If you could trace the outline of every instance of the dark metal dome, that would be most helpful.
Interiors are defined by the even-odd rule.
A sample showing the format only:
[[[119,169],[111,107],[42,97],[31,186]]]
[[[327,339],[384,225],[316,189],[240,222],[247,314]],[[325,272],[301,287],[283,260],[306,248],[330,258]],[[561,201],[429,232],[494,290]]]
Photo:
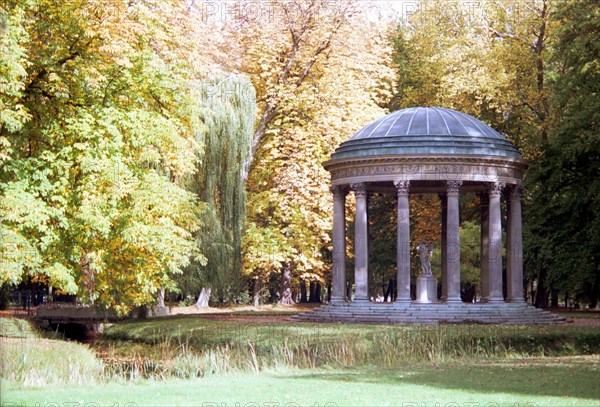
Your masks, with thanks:
[[[332,160],[356,157],[394,155],[434,155],[438,156],[451,155],[466,155],[507,157],[520,159],[521,155],[514,145],[505,139],[500,133],[481,121],[469,115],[452,109],[436,107],[413,107],[393,112],[365,126],[348,140],[340,145],[332,156]]]

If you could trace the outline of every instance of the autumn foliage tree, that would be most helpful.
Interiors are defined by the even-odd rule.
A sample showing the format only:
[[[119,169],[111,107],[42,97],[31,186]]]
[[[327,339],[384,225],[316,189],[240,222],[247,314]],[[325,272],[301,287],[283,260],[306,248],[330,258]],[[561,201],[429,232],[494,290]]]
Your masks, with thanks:
[[[352,2],[311,2],[290,2],[300,15],[292,15],[292,9],[285,9],[272,20],[257,22],[260,26],[246,34],[243,39],[249,48],[242,66],[251,77],[257,90],[260,117],[254,137],[255,150],[249,178],[248,224],[244,246],[244,271],[257,281],[266,282],[274,273],[281,276],[280,302],[292,302],[292,294],[305,279],[324,283],[329,266],[327,259],[330,242],[331,220],[331,201],[328,175],[322,166],[337,145],[368,121],[384,113],[382,106],[390,96],[394,74],[389,65],[391,49],[386,33],[387,29],[369,21]]]
[[[553,17],[553,24],[557,25],[555,44],[552,51],[554,71],[548,88],[552,91],[548,97],[552,121],[548,129],[548,141],[542,145],[540,158],[533,163],[528,176],[529,202],[526,208],[525,264],[537,280],[536,305],[546,306],[551,295],[551,305],[558,305],[560,299],[566,304],[589,304],[592,308],[597,307],[600,296],[600,242],[597,232],[600,220],[599,198],[600,194],[599,174],[600,152],[599,145],[600,125],[598,93],[600,89],[600,62],[599,43],[595,40],[600,34],[600,7],[593,1],[578,0],[570,2],[560,2]]]
[[[0,35],[0,155],[2,161],[0,195],[1,281],[16,283],[25,278],[37,279],[65,292],[76,293],[85,301],[113,307],[122,312],[153,301],[158,288],[172,285],[171,276],[182,271],[194,249],[192,234],[198,227],[201,207],[195,195],[183,188],[182,179],[193,174],[200,146],[193,136],[199,125],[197,104],[186,82],[192,75],[186,58],[192,53],[178,22],[182,9],[181,2],[141,3],[71,1],[63,3],[42,0],[30,2],[9,1],[2,4],[3,26]]]
[[[0,283],[39,281],[64,292],[77,293],[81,301],[115,307],[121,312],[155,301],[157,289],[196,293],[203,287],[217,291],[219,301],[234,297],[244,289],[240,273],[253,282],[256,301],[263,283],[280,281],[278,300],[288,304],[307,282],[328,284],[331,255],[331,202],[328,173],[321,167],[336,147],[368,122],[390,111],[416,105],[440,105],[475,115],[506,135],[532,164],[524,195],[526,277],[536,286],[536,305],[543,306],[549,296],[568,295],[597,302],[599,282],[595,232],[597,223],[595,124],[597,7],[590,1],[535,0],[531,1],[493,0],[478,3],[423,0],[395,26],[379,14],[376,3],[352,1],[305,1],[162,2],[6,1],[0,7]],[[394,274],[394,196],[373,196],[369,208],[371,216],[373,287]],[[422,239],[437,244],[441,235],[437,196],[411,196],[411,231],[415,248]],[[464,275],[476,280],[477,198],[468,195],[461,199],[465,257],[470,265]],[[227,91],[223,100],[206,99],[206,89],[219,81],[243,86],[241,93]],[[349,194],[347,216],[352,220],[353,196]]]

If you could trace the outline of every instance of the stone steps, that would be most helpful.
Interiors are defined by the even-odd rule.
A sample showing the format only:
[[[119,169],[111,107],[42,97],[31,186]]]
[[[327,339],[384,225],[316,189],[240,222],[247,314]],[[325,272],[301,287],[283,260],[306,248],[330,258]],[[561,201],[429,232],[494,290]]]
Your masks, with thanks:
[[[310,311],[293,316],[292,319],[298,321],[323,322],[389,323],[420,323],[425,324],[448,323],[518,324],[557,324],[566,322],[566,319],[537,308],[524,304],[499,303],[495,304],[454,304],[450,305],[438,304],[409,304],[401,306],[395,304],[349,303],[346,304],[325,305]]]

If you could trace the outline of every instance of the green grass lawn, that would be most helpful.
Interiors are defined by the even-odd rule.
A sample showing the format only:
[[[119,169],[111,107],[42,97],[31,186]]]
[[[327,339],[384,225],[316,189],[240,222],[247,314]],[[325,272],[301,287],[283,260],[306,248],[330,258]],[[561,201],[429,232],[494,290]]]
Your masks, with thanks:
[[[2,349],[2,380],[0,405],[66,405],[115,406],[196,405],[205,407],[286,405],[333,406],[357,405],[378,406],[516,406],[600,406],[600,330],[594,327],[564,326],[520,326],[444,325],[440,326],[312,324],[209,319],[195,316],[178,316],[149,320],[121,322],[106,329],[102,339],[92,348],[105,360],[102,364],[88,345],[49,339],[27,322],[0,318]]]
[[[474,363],[454,363],[441,365],[419,364],[396,369],[365,368],[361,369],[321,369],[307,370],[291,369],[266,371],[259,374],[243,373],[211,376],[194,380],[141,381],[123,384],[114,383],[81,387],[72,385],[53,388],[24,389],[14,384],[3,384],[3,402],[19,405],[48,405],[55,403],[79,402],[83,405],[123,405],[129,402],[138,406],[179,405],[209,406],[254,405],[274,405],[343,406],[403,406],[466,405],[513,405],[544,406],[598,406],[600,402],[598,379],[600,371],[598,358],[588,357],[543,358]]]

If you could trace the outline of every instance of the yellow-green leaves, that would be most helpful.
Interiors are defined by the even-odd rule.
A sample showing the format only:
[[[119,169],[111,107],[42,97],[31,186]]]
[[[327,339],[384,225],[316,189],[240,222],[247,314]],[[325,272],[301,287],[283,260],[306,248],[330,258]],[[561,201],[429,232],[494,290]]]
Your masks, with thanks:
[[[185,5],[175,1],[161,2],[161,7],[146,3],[58,2],[41,0],[11,6],[8,23],[0,35],[0,178],[2,259],[2,281],[18,282],[31,277],[67,292],[78,292],[82,301],[96,301],[124,312],[132,306],[150,303],[159,287],[167,286],[173,273],[179,273],[195,253],[192,233],[198,229],[200,206],[196,196],[184,189],[183,180],[194,173],[200,148],[194,137],[198,123],[188,115],[196,109],[188,83],[193,76],[183,24],[173,24],[185,17]]]
[[[329,190],[329,175],[322,166],[339,143],[348,138],[364,124],[385,113],[384,108],[393,91],[395,73],[391,65],[391,46],[386,25],[374,25],[350,2],[291,2],[287,5],[303,11],[302,18],[289,22],[283,14],[268,21],[255,22],[259,26],[243,33],[242,39],[248,51],[243,56],[244,69],[251,75],[258,94],[260,120],[268,118],[270,108],[275,114],[266,124],[249,178],[248,226],[244,242],[244,273],[266,280],[271,273],[280,272],[285,265],[292,266],[292,285],[302,275],[324,280],[329,267],[327,254],[331,249],[330,242],[332,199]]]

